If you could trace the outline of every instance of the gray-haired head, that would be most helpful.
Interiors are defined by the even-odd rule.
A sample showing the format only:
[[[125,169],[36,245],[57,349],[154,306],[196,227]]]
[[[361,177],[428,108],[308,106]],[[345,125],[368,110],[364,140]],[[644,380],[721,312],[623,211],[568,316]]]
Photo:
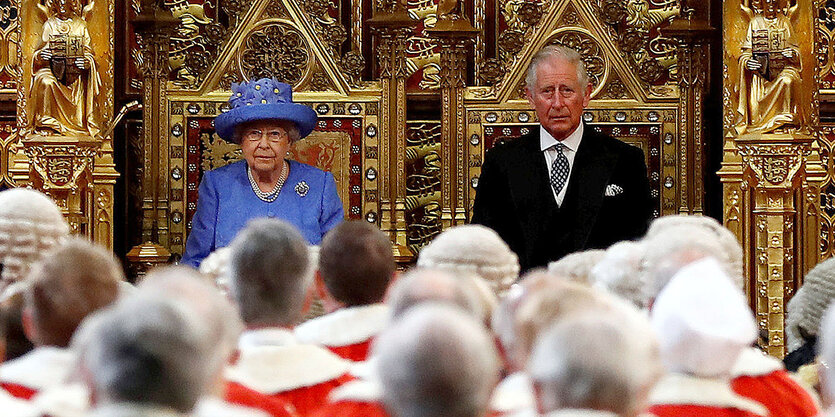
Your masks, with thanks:
[[[484,328],[475,320],[456,307],[434,304],[425,304],[412,309],[395,321],[378,337],[373,346],[372,355],[378,358],[378,366],[382,389],[382,401],[393,417],[478,417],[484,415],[493,388],[498,378],[499,366],[493,342]]]
[[[199,398],[205,391],[209,382],[208,357],[213,342],[209,337],[205,328],[189,309],[169,299],[137,294],[97,313],[84,322],[73,340],[73,347],[78,352],[82,373],[99,405],[129,403],[174,409],[182,413],[190,412]]]
[[[641,410],[647,392],[661,374],[662,368],[658,353],[657,343],[646,319],[635,312],[624,317],[611,312],[607,314],[596,313],[571,316],[558,321],[538,338],[528,366],[543,414],[561,409],[589,409],[607,411],[623,416],[637,415]]]
[[[309,266],[309,253],[305,240],[296,228],[286,222],[275,219],[256,219],[249,222],[232,242],[228,272],[230,276],[230,292],[237,303],[243,319],[247,325],[287,326],[295,324],[301,317],[306,294],[312,281],[312,275]]]
[[[569,63],[575,66],[577,70],[577,79],[580,83],[580,88],[585,88],[589,83],[589,79],[584,62],[581,55],[575,50],[561,45],[547,45],[538,51],[533,57],[528,67],[525,81],[528,88],[537,84],[537,79],[539,66],[544,62],[555,60],[561,60]]]
[[[214,341],[209,359],[213,374],[221,371],[236,348],[238,339],[244,327],[238,311],[224,295],[213,285],[212,281],[192,268],[183,266],[170,266],[155,269],[149,272],[141,283],[139,290],[143,293],[153,294],[157,296],[169,298],[183,305],[192,310],[208,329],[210,339]]]
[[[427,268],[414,268],[400,277],[393,283],[387,299],[393,317],[397,317],[416,305],[429,302],[447,304],[456,306],[480,319],[485,315],[476,294],[478,290],[470,279],[462,279],[442,270]]]

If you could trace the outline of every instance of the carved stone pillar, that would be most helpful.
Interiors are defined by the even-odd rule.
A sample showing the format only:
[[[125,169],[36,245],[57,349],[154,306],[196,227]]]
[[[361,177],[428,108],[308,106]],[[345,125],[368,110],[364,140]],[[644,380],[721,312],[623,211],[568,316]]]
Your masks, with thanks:
[[[384,181],[380,181],[380,195],[381,229],[389,234],[394,244],[394,254],[399,263],[411,260],[413,255],[407,246],[407,237],[405,213],[406,188],[405,184],[406,122],[406,81],[409,75],[406,63],[406,39],[418,23],[408,15],[404,5],[400,0],[396,0],[377,10],[372,18],[367,21],[377,38],[377,53],[382,91],[380,118],[380,166]]]
[[[724,1],[724,112],[725,143],[722,167],[719,173],[724,187],[724,223],[743,242],[746,289],[760,328],[769,332],[765,348],[771,355],[782,357],[785,353],[784,321],[786,305],[808,270],[816,264],[819,256],[819,224],[820,184],[824,175],[816,143],[818,132],[818,100],[815,80],[816,68],[814,36],[798,35],[814,33],[812,3],[789,1],[787,7],[780,6],[776,0],[749,3],[745,0]],[[770,100],[773,95],[781,100]]]
[[[442,144],[441,148],[442,166],[442,185],[441,220],[444,228],[467,223],[468,202],[466,197],[468,192],[466,145],[467,146],[465,127],[464,92],[466,86],[467,48],[478,32],[465,17],[454,13],[440,15],[434,28],[426,30],[430,35],[437,38],[441,47],[440,76],[442,107]]]

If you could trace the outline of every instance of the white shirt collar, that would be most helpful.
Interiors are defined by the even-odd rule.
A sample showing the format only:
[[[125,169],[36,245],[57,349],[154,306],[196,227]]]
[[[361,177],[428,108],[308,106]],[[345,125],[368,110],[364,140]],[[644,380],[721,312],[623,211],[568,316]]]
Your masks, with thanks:
[[[581,122],[575,130],[567,137],[563,140],[561,142],[568,150],[576,152],[578,148],[584,132],[584,123]],[[540,147],[542,151],[545,151],[559,142],[540,124]]]

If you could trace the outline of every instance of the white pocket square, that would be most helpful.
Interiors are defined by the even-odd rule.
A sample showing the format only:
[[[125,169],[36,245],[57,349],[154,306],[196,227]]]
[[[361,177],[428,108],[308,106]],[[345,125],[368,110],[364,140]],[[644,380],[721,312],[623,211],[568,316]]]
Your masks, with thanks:
[[[614,184],[608,184],[605,189],[604,196],[608,197],[612,197],[623,193],[624,191],[622,187],[618,185]]]

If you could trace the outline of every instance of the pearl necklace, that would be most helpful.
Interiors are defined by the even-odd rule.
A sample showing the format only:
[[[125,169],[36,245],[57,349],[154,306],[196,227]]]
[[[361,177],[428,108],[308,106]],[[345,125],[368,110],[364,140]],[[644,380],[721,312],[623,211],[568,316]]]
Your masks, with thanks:
[[[282,165],[282,170],[281,175],[273,189],[269,192],[265,192],[260,189],[252,174],[251,168],[247,169],[248,178],[252,189],[258,198],[262,201],[270,203],[276,200],[286,180],[287,176],[288,165],[285,161]]]

